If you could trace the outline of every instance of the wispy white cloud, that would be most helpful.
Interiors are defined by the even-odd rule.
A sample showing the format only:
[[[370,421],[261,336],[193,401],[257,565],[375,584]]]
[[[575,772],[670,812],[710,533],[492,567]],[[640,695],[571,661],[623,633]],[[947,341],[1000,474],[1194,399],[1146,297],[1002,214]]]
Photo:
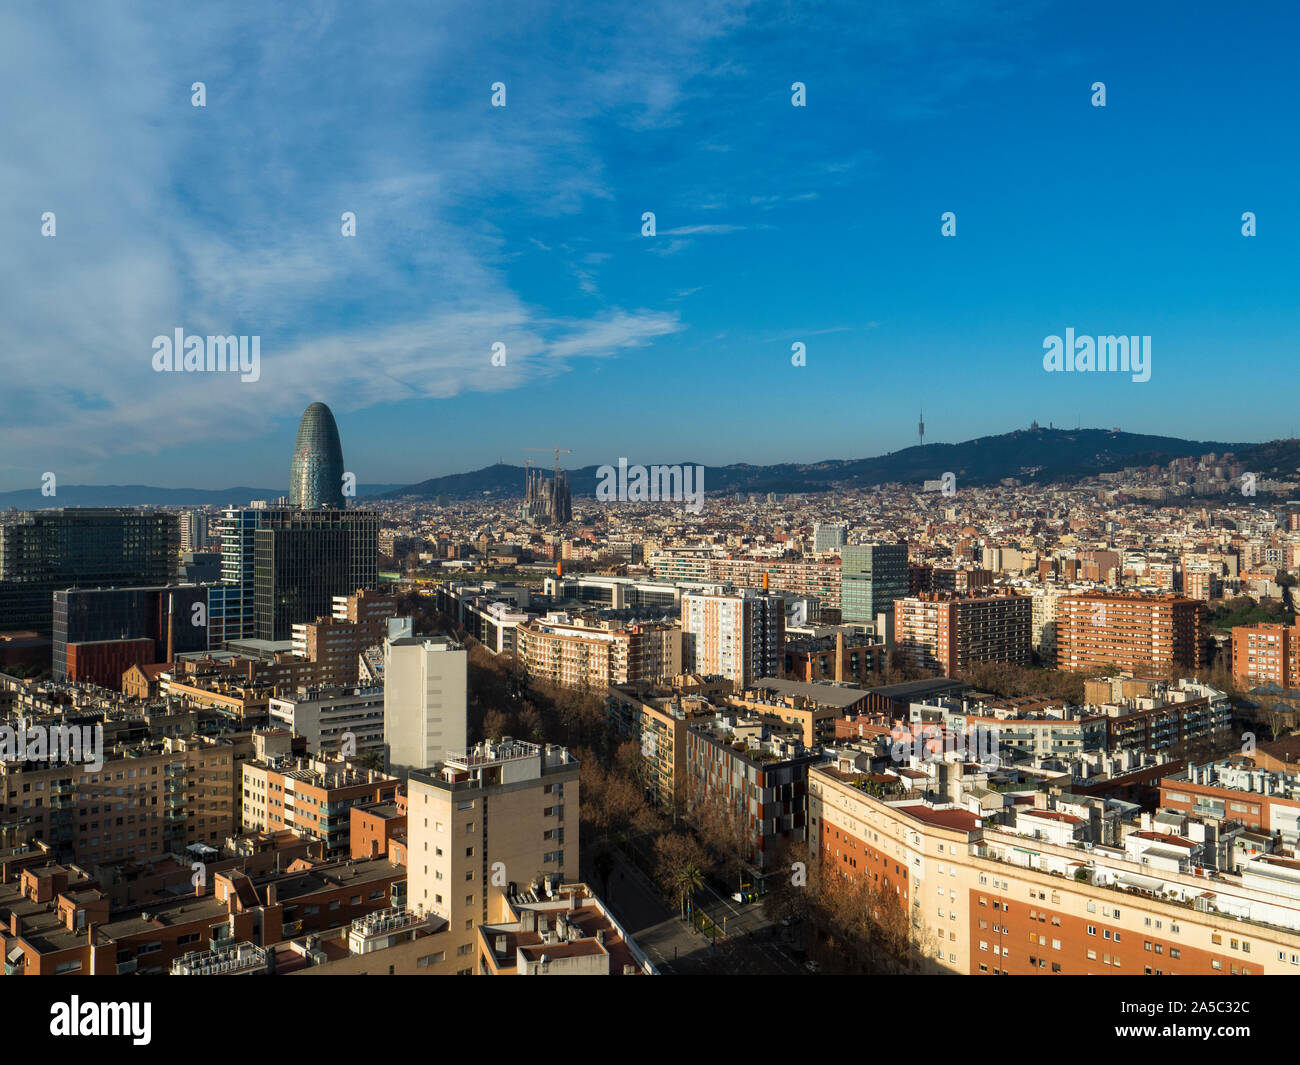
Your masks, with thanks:
[[[189,445],[217,448],[298,416],[306,402],[322,397],[342,411],[405,399],[517,388],[583,359],[616,356],[684,328],[675,313],[598,304],[586,319],[554,315],[520,295],[509,277],[506,233],[522,218],[562,217],[610,197],[605,164],[583,123],[616,101],[629,128],[670,127],[688,81],[708,64],[702,49],[741,18],[745,4],[667,2],[640,4],[628,38],[609,32],[625,20],[611,7],[570,40],[548,41],[558,5],[530,5],[508,24],[473,4],[387,5],[362,21],[345,4],[315,3],[296,9],[244,4],[177,12],[63,5],[0,12],[1,180],[0,223],[16,237],[0,264],[0,365],[9,402],[0,438],[8,467],[42,470],[58,462],[61,478],[92,479],[104,459]],[[256,384],[213,375],[157,374],[151,368],[152,338],[178,327],[191,333],[256,334],[262,337],[262,377]],[[598,298],[596,275],[608,253],[590,250],[569,260],[576,290]],[[490,84],[507,82],[508,107],[490,107]],[[206,82],[207,108],[190,106],[191,82]],[[57,212],[57,237],[40,237],[40,215]],[[507,344],[507,366],[491,365],[491,343]],[[356,213],[356,237],[339,233],[343,211]],[[552,253],[546,242],[531,238],[532,254]]]

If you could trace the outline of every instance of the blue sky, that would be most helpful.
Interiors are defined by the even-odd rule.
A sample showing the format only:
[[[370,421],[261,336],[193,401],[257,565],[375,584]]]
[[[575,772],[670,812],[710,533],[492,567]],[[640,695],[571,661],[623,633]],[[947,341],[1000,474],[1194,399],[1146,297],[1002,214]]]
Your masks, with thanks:
[[[571,464],[689,459],[711,465],[870,456],[912,444],[922,403],[930,441],[953,441],[1039,423],[1100,425],[1201,439],[1260,440],[1292,434],[1300,283],[1294,5],[1262,5],[1247,13],[1204,5],[920,2],[810,5],[639,0],[635,3],[478,5],[133,5],[30,5],[0,12],[0,232],[0,489],[35,488],[46,470],[65,483],[284,486],[298,416],[318,398],[336,412],[348,467],[362,483],[409,481],[527,457],[522,447],[572,447]],[[1042,340],[1065,331],[1151,335],[1152,380],[1044,373]],[[261,336],[261,379],[153,372],[151,340],[174,331]],[[340,236],[341,212],[357,213],[357,237]],[[940,237],[942,212],[957,213],[957,237]],[[42,212],[56,212],[57,237],[40,236]],[[1241,236],[1242,212],[1256,212],[1258,237]],[[206,83],[207,107],[190,106],[192,82]],[[792,82],[807,84],[807,107],[791,107]],[[657,236],[640,236],[642,212],[656,212]],[[1107,107],[1091,107],[1092,82],[1106,83]],[[807,345],[807,366],[790,366],[793,342]],[[507,107],[489,105],[496,81],[507,84]],[[506,343],[507,367],[490,365],[496,341]]]

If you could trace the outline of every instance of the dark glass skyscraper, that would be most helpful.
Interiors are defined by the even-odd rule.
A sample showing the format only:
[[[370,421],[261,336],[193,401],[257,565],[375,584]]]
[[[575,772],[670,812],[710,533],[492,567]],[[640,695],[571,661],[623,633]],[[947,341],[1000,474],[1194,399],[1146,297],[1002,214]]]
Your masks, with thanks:
[[[344,508],[343,483],[344,470],[340,439],[336,423],[331,411],[325,404],[316,401],[306,409],[299,425],[291,466],[290,483],[290,506],[301,509]]]
[[[269,510],[256,512],[258,524],[254,536],[254,631],[258,639],[282,641],[290,637],[293,624],[332,614],[333,597],[378,586],[378,516],[374,511],[320,509],[316,510]]]
[[[0,524],[0,630],[31,629],[48,638],[52,632],[53,591],[71,587],[140,586],[169,584],[176,577],[179,530],[176,514],[120,508],[83,508],[24,512]]]

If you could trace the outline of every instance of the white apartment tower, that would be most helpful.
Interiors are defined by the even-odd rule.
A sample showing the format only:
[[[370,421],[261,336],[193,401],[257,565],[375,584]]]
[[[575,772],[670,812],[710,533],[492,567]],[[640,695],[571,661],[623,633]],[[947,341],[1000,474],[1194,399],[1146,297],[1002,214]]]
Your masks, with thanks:
[[[404,781],[412,770],[427,768],[443,761],[452,751],[463,751],[467,744],[467,654],[462,645],[442,636],[401,636],[384,641],[384,738],[388,771]]]

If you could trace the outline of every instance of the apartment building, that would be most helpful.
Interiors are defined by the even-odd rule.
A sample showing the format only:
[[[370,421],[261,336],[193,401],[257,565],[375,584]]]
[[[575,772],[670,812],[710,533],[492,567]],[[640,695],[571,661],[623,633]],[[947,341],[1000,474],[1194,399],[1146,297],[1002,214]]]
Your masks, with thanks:
[[[226,961],[246,961],[258,952],[299,936],[306,937],[349,925],[354,919],[391,907],[400,895],[405,871],[384,860],[323,863],[300,859],[281,872],[252,876],[237,870],[217,871],[206,886],[164,901],[113,910],[95,878],[75,866],[50,865],[23,871],[17,879],[0,885],[0,946],[8,975],[85,975],[166,974],[180,961],[180,972],[224,971],[200,956],[210,951],[228,954]]]
[[[291,831],[303,838],[324,843],[328,859],[351,855],[351,808],[358,805],[394,801],[399,787],[399,780],[372,769],[361,767],[345,759],[305,758],[245,761],[242,766],[242,830],[247,831]]]
[[[86,862],[140,861],[183,849],[190,844],[223,839],[234,830],[236,742],[229,739],[168,737],[157,743],[146,742],[103,751],[102,767],[83,761],[56,763],[30,761],[0,763],[0,794],[5,798],[3,824],[23,839],[48,843],[58,854]]]
[[[647,782],[659,804],[668,810],[684,802],[687,776],[686,731],[691,721],[712,718],[715,712],[714,704],[702,696],[681,693],[665,686],[612,687],[606,697],[606,719],[620,740],[635,742],[640,746],[646,764]]]
[[[791,593],[796,596],[817,599],[823,608],[839,610],[841,606],[841,565],[838,557],[822,561],[721,557],[713,554],[684,550],[674,550],[653,553],[649,562],[657,578],[671,581],[725,583],[738,587]]]
[[[270,697],[267,713],[272,724],[279,724],[305,739],[307,752],[312,755],[345,755],[359,759],[370,753],[384,754],[384,713],[385,695],[383,686],[310,688],[288,695]]]
[[[774,722],[759,715],[718,713],[711,721],[692,722],[687,730],[688,809],[697,816],[705,805],[733,819],[733,828],[747,840],[745,859],[760,877],[771,870],[775,856],[783,843],[805,842],[807,823],[807,783],[809,767],[824,758],[819,750],[807,750],[799,739],[798,727],[777,728]]]
[[[1239,822],[1251,830],[1279,836],[1286,845],[1295,846],[1300,839],[1300,776],[1227,762],[1193,765],[1160,781],[1160,808],[1216,820]]]
[[[443,759],[447,752],[464,748],[467,736],[467,653],[463,646],[445,637],[404,636],[387,639],[384,644],[384,740],[389,771],[403,779],[412,770],[431,766]]]
[[[725,677],[738,687],[747,687],[759,678],[778,676],[782,665],[785,621],[784,598],[745,590],[735,594],[687,594],[682,597],[683,660],[686,671],[703,675]]]
[[[1032,605],[1028,596],[1000,595],[974,598],[954,597],[938,593],[923,593],[898,600],[894,605],[894,653],[896,662],[906,668],[936,671],[945,676],[954,676],[977,664],[992,662],[1028,665],[1031,659]]]
[[[447,919],[462,973],[472,974],[477,960],[476,925],[512,919],[507,902],[520,885],[551,876],[559,879],[578,868],[579,766],[565,748],[510,740],[497,744],[486,741],[467,751],[452,754],[432,768],[412,771],[408,779],[408,908]]]
[[[1232,665],[1234,680],[1246,687],[1272,683],[1283,689],[1300,687],[1300,625],[1261,624],[1245,626],[1234,626],[1231,633]]]
[[[534,618],[516,628],[516,655],[529,675],[562,687],[601,691],[615,685],[652,683],[682,672],[683,633],[680,627],[674,623],[642,622],[625,623],[552,612],[544,618]]]
[[[1114,593],[1083,593],[1065,597],[1058,603],[1058,669],[1089,670],[1109,665],[1138,672],[1167,672],[1194,671],[1205,667],[1206,604],[1176,595],[1126,595]]]
[[[1232,707],[1226,693],[1184,677],[1175,685],[1153,684],[1148,693],[1101,704],[1095,711],[1104,716],[1107,733],[1106,747],[1112,754],[1127,750],[1155,753],[1192,741],[1221,739],[1232,734]]]
[[[315,619],[296,622],[291,626],[293,653],[314,663],[316,667],[311,676],[312,683],[323,686],[344,686],[357,684],[359,657],[364,650],[381,643],[389,633],[389,622],[397,615],[397,600],[388,593],[363,589],[349,596],[333,596],[331,615]]]
[[[515,975],[657,975],[659,971],[626,931],[608,907],[584,884],[538,884],[529,892],[508,899],[509,919],[478,926],[478,974],[492,976]]]
[[[1057,609],[1059,601],[1067,593],[1060,589],[1048,587],[1031,589],[1029,596],[1032,605],[1031,620],[1031,647],[1041,660],[1053,665],[1057,658]]]
[[[787,637],[783,650],[785,676],[789,679],[804,682],[828,681],[865,684],[888,664],[886,644],[867,634],[840,630],[833,635]]]
[[[753,685],[722,700],[726,707],[743,709],[779,719],[787,724],[797,726],[801,741],[808,749],[831,742],[835,735],[835,722],[846,715],[861,711],[866,705],[868,693],[862,689],[848,685],[803,682],[794,680],[770,678],[757,681]]]
[[[1264,891],[1241,878],[1155,870],[1120,849],[1094,846],[1091,850],[1019,833],[953,804],[881,799],[867,792],[863,776],[820,765],[809,772],[809,833],[822,875],[869,881],[884,892],[892,892],[907,918],[922,970],[971,974],[1152,974],[1300,974],[1300,890]]]

